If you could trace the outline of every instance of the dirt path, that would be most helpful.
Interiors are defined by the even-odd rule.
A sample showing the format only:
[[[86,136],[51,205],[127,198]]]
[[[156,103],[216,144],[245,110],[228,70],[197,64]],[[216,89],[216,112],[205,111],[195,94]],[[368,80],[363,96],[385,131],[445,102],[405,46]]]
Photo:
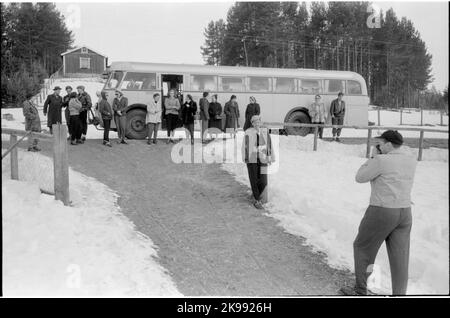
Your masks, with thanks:
[[[129,145],[113,145],[113,149],[102,146],[98,140],[90,140],[82,146],[70,146],[70,164],[73,169],[95,178],[109,186],[120,195],[119,204],[124,214],[133,221],[139,231],[149,236],[159,248],[160,263],[169,270],[180,291],[185,295],[241,295],[245,296],[296,295],[334,295],[342,284],[350,282],[349,273],[335,270],[326,265],[323,256],[302,245],[304,239],[285,233],[275,220],[250,206],[246,187],[237,183],[232,176],[220,169],[219,165],[197,165],[173,164],[170,158],[170,146],[161,142],[152,148],[141,141],[130,141]]]

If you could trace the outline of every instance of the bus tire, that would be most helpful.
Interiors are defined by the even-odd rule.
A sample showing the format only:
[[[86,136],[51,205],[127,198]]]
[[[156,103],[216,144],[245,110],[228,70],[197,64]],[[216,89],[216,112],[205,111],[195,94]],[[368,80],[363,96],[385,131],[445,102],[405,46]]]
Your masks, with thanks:
[[[145,139],[147,136],[147,131],[145,123],[146,115],[146,111],[142,109],[134,109],[126,113],[127,118],[127,122],[126,137],[130,139]]]
[[[286,121],[288,123],[304,123],[308,124],[311,123],[310,119],[308,115],[300,111],[296,111],[289,115],[289,116]],[[310,127],[295,127],[286,126],[285,131],[287,135],[296,135],[305,136],[310,133],[311,129]]]

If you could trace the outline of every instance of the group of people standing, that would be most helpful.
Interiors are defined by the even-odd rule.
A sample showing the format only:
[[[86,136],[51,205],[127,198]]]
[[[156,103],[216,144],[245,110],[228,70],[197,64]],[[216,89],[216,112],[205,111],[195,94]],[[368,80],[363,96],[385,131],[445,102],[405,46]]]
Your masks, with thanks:
[[[159,93],[155,93],[152,100],[148,103],[147,108],[146,122],[148,133],[148,144],[157,144],[157,135],[162,119],[165,118],[167,129],[167,143],[175,143],[174,133],[177,128],[182,126],[189,132],[189,136],[192,144],[194,141],[194,130],[195,120],[201,120],[201,134],[202,142],[205,144],[209,128],[211,137],[216,137],[216,133],[226,131],[230,133],[234,138],[236,135],[236,130],[240,128],[239,123],[240,114],[236,96],[232,95],[229,101],[225,103],[224,108],[218,101],[218,95],[214,94],[210,96],[209,92],[204,92],[202,98],[197,103],[190,94],[186,94],[186,100],[181,104],[176,91],[171,89],[164,101],[164,110],[161,104],[161,97]],[[251,115],[258,115],[261,109],[252,96],[246,112],[246,121],[244,128],[250,127],[250,121]],[[221,124],[224,117],[225,119],[225,125]]]
[[[315,97],[315,101],[308,107],[308,111],[311,119],[311,122],[317,124],[324,124],[328,121],[328,116],[331,116],[332,125],[343,125],[345,116],[345,103],[343,100],[344,93],[340,92],[338,94],[338,98],[332,101],[329,113],[326,112],[325,105],[321,101],[321,97],[318,93]],[[333,140],[339,142],[342,128],[334,128],[333,126],[332,130]],[[319,138],[322,139],[323,137],[323,127],[319,127],[318,130]]]

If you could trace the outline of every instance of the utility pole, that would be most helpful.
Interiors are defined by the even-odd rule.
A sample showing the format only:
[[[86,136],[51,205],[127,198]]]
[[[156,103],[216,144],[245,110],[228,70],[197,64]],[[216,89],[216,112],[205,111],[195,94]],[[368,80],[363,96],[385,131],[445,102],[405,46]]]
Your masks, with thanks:
[[[246,65],[248,68],[248,58],[247,51],[246,47],[245,40],[246,37],[245,36],[242,40],[244,48],[245,57],[246,61]]]

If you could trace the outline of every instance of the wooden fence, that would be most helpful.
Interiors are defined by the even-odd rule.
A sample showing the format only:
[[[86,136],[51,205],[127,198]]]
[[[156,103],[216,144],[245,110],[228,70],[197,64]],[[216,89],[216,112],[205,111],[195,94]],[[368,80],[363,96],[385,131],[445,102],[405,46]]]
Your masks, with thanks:
[[[54,191],[56,200],[61,200],[66,205],[70,205],[69,186],[68,154],[67,131],[67,125],[55,124],[53,127],[53,135],[25,131],[14,129],[2,128],[2,134],[10,134],[10,144],[8,150],[2,154],[2,161],[10,153],[11,167],[11,179],[18,180],[19,178],[19,165],[18,146],[22,140],[29,136],[35,137],[41,139],[48,139],[53,140],[53,156],[54,178]],[[18,140],[18,136],[22,137]]]
[[[376,108],[377,114],[377,125],[381,127],[381,112],[382,110],[389,111],[395,111],[399,113],[399,118],[400,116],[399,123],[400,125],[404,125],[403,120],[403,113],[408,110],[416,112],[420,112],[420,123],[417,123],[418,125],[423,126],[425,125],[424,120],[424,110],[423,108],[417,109],[406,108],[392,109],[380,107],[374,107],[375,110]],[[445,110],[437,110],[440,114],[440,126],[444,126],[444,122]]]
[[[319,127],[328,128],[344,128],[364,130],[368,130],[366,144],[367,145],[366,152],[366,157],[369,158],[371,145],[372,133],[373,130],[387,130],[410,131],[420,131],[418,157],[418,161],[422,161],[423,149],[423,144],[425,131],[426,132],[443,133],[448,134],[448,131],[429,128],[415,127],[399,127],[377,126],[358,126],[338,125],[316,124],[292,123],[263,122],[264,127],[272,128],[287,127],[312,128],[314,131],[313,150],[317,152],[318,131]]]

